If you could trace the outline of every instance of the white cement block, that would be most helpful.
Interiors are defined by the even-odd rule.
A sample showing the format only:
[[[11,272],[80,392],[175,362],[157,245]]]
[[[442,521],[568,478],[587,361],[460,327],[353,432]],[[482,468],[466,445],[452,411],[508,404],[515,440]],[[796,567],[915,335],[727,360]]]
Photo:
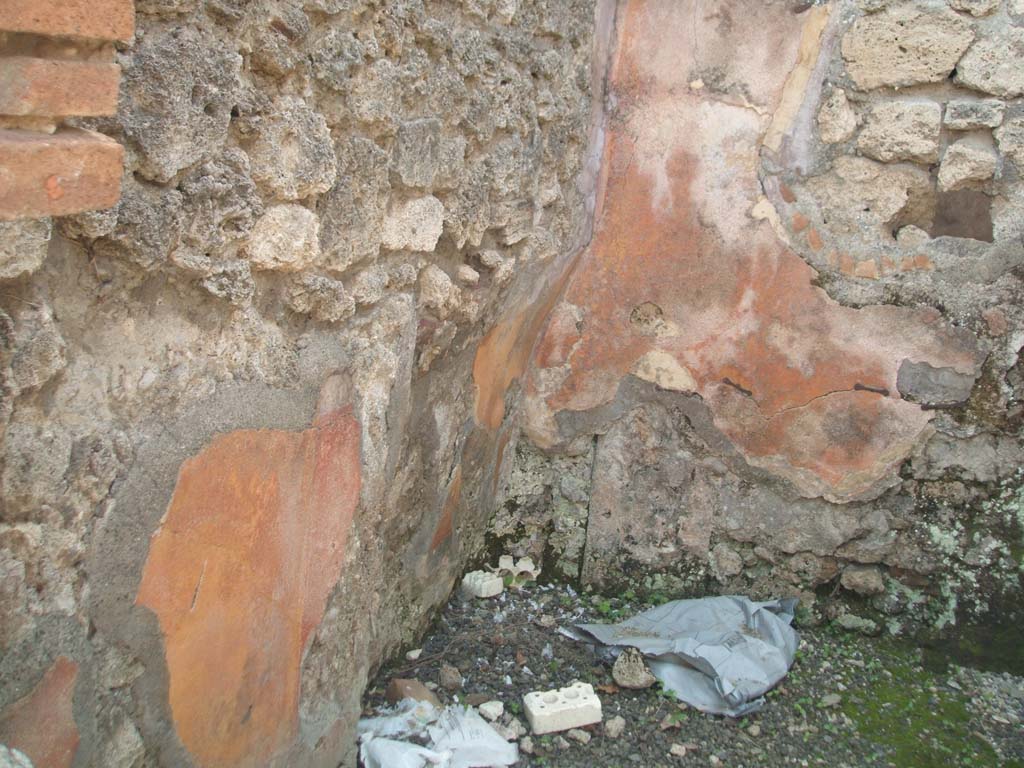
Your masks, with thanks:
[[[527,719],[536,735],[567,730],[601,722],[602,718],[601,703],[593,688],[590,684],[578,682],[568,687],[555,690],[532,692],[524,696],[524,706]]]
[[[504,589],[504,581],[500,575],[484,571],[473,571],[466,574],[462,581],[462,592],[467,596],[479,598],[487,598],[496,596],[502,593]]]

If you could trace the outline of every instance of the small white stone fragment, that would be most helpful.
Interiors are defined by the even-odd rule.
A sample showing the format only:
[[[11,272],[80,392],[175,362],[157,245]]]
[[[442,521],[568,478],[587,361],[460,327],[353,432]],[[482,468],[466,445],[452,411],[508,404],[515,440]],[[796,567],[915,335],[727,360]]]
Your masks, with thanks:
[[[462,582],[462,592],[467,596],[478,598],[487,598],[496,596],[502,593],[504,589],[504,583],[501,576],[484,571],[471,571],[464,576]]]
[[[621,716],[615,716],[605,723],[604,728],[605,734],[610,738],[619,738],[623,733],[625,729],[626,723],[625,719]]]
[[[422,654],[423,648],[408,651],[405,656],[407,660],[412,661],[417,661]]]
[[[821,140],[825,143],[832,144],[845,141],[851,137],[857,128],[857,119],[856,114],[848,102],[845,91],[839,88],[835,88],[823,103],[818,114],[818,123]]]
[[[570,686],[555,690],[530,692],[523,699],[527,719],[535,735],[564,731],[600,722],[602,718],[600,701],[590,684],[578,682]]]
[[[319,233],[319,219],[312,211],[298,204],[281,204],[270,207],[256,223],[250,235],[245,250],[253,269],[293,272],[302,270],[317,262],[320,256]]]
[[[573,728],[568,733],[568,737],[582,744],[586,744],[590,742],[591,738],[591,734],[584,730]]]
[[[489,701],[479,705],[478,710],[483,717],[492,722],[501,717],[504,712],[504,704],[500,701]]]
[[[534,750],[534,745],[531,737],[527,736],[519,741],[519,747],[522,752],[526,754],[533,754]]]

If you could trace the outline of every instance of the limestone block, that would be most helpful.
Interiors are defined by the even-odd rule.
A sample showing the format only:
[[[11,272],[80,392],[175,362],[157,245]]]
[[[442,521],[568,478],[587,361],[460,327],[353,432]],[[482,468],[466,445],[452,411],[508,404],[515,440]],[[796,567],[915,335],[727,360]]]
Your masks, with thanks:
[[[982,128],[996,128],[1002,123],[1006,105],[998,100],[957,100],[951,101],[947,104],[944,118],[944,126],[956,130],[968,130]]]
[[[459,289],[445,272],[435,265],[431,264],[424,269],[420,276],[420,300],[423,305],[433,310],[442,318],[446,317],[459,303],[461,293]]]
[[[1014,163],[1020,172],[1024,173],[1024,116],[1008,121],[994,132],[1000,152]]]
[[[184,222],[182,207],[182,194],[176,190],[137,182],[130,176],[125,178],[122,195],[116,211],[116,223],[109,234],[97,240],[93,246],[94,252],[106,257],[125,259],[145,269],[151,269],[165,262],[179,241]]]
[[[228,148],[220,156],[194,166],[181,182],[180,188],[184,196],[183,239],[204,253],[212,255],[246,237],[251,231],[263,211],[262,202],[251,176],[248,155],[236,148]]]
[[[336,184],[322,199],[318,208],[321,218],[321,238],[325,266],[334,271],[343,271],[357,261],[377,255],[381,246],[382,228],[390,187],[388,171],[388,155],[371,140],[359,136],[339,145],[338,154],[338,176]]]
[[[255,292],[255,284],[252,276],[249,262],[242,260],[232,260],[214,264],[210,274],[201,281],[202,287],[215,297],[224,299],[235,306],[242,307],[248,305]]]
[[[501,575],[485,571],[478,570],[467,573],[463,578],[461,585],[462,593],[468,597],[481,598],[495,597],[504,591],[504,583]]]
[[[918,9],[912,2],[888,8],[881,12],[858,19],[844,36],[841,48],[850,75],[860,89],[869,89],[885,86],[901,86],[942,81],[948,76],[974,39],[974,33],[969,23],[953,11],[946,9],[938,11]]]
[[[876,104],[868,115],[865,126],[858,138],[858,148],[864,155],[886,162],[909,160],[929,163],[938,160],[942,113],[940,105],[931,101],[894,101]]]
[[[13,349],[10,360],[10,384],[16,394],[41,387],[66,367],[65,342],[48,306],[42,305],[38,307],[29,307],[17,314],[13,339]]]
[[[1000,4],[1000,0],[947,0],[948,4],[954,9],[959,11],[968,13],[975,17],[979,17],[987,15],[996,10]]]
[[[382,242],[385,248],[391,250],[406,250],[432,253],[442,232],[443,224],[444,207],[438,199],[432,196],[425,196],[394,205],[389,211],[384,220]]]
[[[818,115],[818,122],[820,137],[823,142],[829,144],[839,143],[847,140],[852,136],[857,126],[857,119],[856,114],[848,102],[845,91],[839,88],[835,88],[821,106]]]
[[[601,722],[602,716],[601,703],[590,684],[578,682],[570,686],[555,690],[530,692],[523,697],[526,717],[535,735],[568,730]]]
[[[319,238],[319,223],[315,214],[305,207],[295,204],[283,204],[270,207],[257,222],[244,250],[253,268],[259,270],[300,271],[317,262],[320,253]]]
[[[964,86],[995,95],[1010,98],[1024,94],[1024,68],[1021,64],[1024,59],[1024,28],[1004,25],[994,29],[985,37],[974,43],[957,65],[956,82]]]
[[[138,172],[149,179],[164,182],[171,180],[177,172],[218,152],[227,137],[232,108],[237,104],[242,57],[213,38],[186,27],[159,34],[147,35],[125,69],[122,87],[124,107],[121,118],[125,133],[138,150]]]
[[[331,135],[324,117],[308,107],[303,99],[295,96],[284,96],[276,99],[270,111],[258,125],[256,139],[250,152],[253,179],[282,200],[298,200],[328,191],[336,180],[337,166]]]
[[[991,139],[970,136],[951,144],[946,150],[943,156],[938,176],[938,187],[945,192],[960,189],[974,182],[986,181],[994,176],[998,163],[998,157],[992,145]]]
[[[973,388],[975,376],[960,373],[953,368],[943,367],[934,367],[927,363],[920,363],[905,359],[900,365],[897,375],[897,388],[904,399],[914,402],[937,407],[945,407],[957,405],[967,401]]]
[[[296,277],[289,287],[286,296],[286,303],[292,310],[300,314],[308,314],[321,322],[336,322],[352,315],[355,310],[355,299],[347,293],[342,282],[318,275],[302,274]]]
[[[9,222],[0,222],[0,280],[14,279],[24,274],[30,274],[41,266],[46,257],[52,232],[52,223],[50,219],[26,219]]]
[[[389,283],[389,276],[387,270],[382,265],[374,265],[360,272],[352,283],[351,288],[351,293],[355,301],[361,305],[371,305],[381,300]]]
[[[416,188],[428,188],[432,185],[439,166],[441,139],[441,122],[434,118],[410,121],[402,124],[399,129],[395,149],[395,168],[405,186]]]

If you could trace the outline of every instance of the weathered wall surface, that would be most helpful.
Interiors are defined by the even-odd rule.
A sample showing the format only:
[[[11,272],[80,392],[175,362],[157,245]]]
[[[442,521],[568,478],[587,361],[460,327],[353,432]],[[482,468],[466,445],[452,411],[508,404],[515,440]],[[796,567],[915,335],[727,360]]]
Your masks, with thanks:
[[[991,594],[1019,588],[1022,522],[1019,349],[1023,346],[1020,271],[1024,258],[1020,133],[1024,112],[1021,60],[1024,20],[1020,3],[870,2],[820,3],[627,1],[619,5],[610,90],[603,191],[593,241],[580,259],[545,329],[528,374],[525,430],[495,532],[519,551],[545,557],[549,569],[607,588],[636,584],[660,590],[801,594],[814,609],[817,591],[847,600],[819,602],[817,614],[851,611],[843,622],[860,627],[944,626],[960,612],[984,614]]]
[[[117,208],[52,220],[22,220],[0,224],[3,467],[0,524],[0,741],[22,749],[41,766],[332,766],[353,761],[353,728],[365,682],[374,665],[412,639],[482,542],[509,427],[502,399],[487,422],[475,420],[472,371],[477,343],[509,308],[538,318],[567,256],[588,237],[594,8],[591,0],[301,0],[137,0],[135,39],[117,49],[123,73],[117,116],[78,121],[125,145],[123,194]],[[503,362],[480,376],[502,378]]]

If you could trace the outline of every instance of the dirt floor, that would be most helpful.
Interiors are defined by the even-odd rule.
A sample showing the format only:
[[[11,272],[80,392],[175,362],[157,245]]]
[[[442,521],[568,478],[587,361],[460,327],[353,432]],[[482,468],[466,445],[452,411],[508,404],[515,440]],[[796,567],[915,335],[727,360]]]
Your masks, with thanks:
[[[497,721],[510,738],[519,738],[521,766],[595,767],[719,766],[754,768],[764,766],[912,766],[916,768],[964,766],[1024,766],[1024,678],[949,665],[938,672],[932,663],[925,667],[921,650],[889,640],[868,638],[826,628],[800,628],[801,647],[789,676],[769,695],[762,711],[738,720],[702,714],[654,686],[641,691],[618,689],[613,682],[610,662],[602,661],[589,646],[563,637],[556,629],[580,622],[615,622],[649,607],[638,600],[580,596],[565,586],[528,586],[488,600],[468,600],[456,595],[436,622],[415,662],[401,658],[379,672],[365,698],[366,715],[385,705],[384,690],[392,677],[415,678],[433,688],[442,702],[480,703],[494,699],[504,703],[505,715]],[[573,734],[531,735],[522,710],[522,696],[530,691],[561,687],[578,680],[594,684],[602,701],[604,723]],[[456,667],[463,677],[462,686],[445,688],[439,678],[443,664]],[[618,715],[625,719],[625,728],[617,738],[608,733],[608,723]]]

